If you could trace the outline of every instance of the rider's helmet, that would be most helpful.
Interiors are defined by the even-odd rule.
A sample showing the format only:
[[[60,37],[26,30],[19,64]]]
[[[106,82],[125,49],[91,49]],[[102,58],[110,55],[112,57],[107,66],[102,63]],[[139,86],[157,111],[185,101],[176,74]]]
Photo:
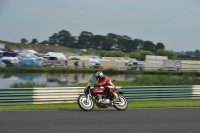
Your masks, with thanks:
[[[104,74],[100,71],[98,71],[95,75],[97,81],[100,81],[104,76]]]

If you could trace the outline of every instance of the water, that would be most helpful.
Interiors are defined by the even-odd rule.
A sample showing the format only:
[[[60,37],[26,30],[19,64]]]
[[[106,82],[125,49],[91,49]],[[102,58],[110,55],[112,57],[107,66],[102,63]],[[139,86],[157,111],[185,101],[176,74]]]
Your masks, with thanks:
[[[3,88],[10,88],[10,85],[16,83],[22,82],[24,83],[32,81],[38,83],[42,84],[40,83],[46,84],[51,87],[55,86],[64,85],[75,85],[79,83],[86,83],[90,81],[94,81],[94,79],[93,74],[0,74],[0,89]],[[111,75],[113,76],[106,75],[112,80],[122,81],[127,80],[133,80],[135,76],[131,75]]]

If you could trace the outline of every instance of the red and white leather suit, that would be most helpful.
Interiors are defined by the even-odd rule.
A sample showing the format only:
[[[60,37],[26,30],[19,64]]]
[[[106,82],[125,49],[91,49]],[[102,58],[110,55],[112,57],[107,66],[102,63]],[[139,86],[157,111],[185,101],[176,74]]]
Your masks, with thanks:
[[[109,88],[109,92],[112,92],[116,90],[116,88],[109,78],[105,76],[104,75],[102,79],[98,81],[98,85],[101,86],[103,86],[105,88]]]

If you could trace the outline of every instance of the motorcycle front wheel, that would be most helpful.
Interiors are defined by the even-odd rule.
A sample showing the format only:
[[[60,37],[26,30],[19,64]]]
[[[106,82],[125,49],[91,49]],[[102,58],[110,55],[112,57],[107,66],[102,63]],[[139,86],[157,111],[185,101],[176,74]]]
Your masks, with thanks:
[[[78,104],[81,109],[85,111],[89,111],[93,109],[94,107],[94,103],[91,97],[89,97],[87,101],[86,96],[87,95],[83,94],[79,96],[78,99]]]
[[[119,96],[120,102],[113,105],[114,107],[115,108],[120,111],[123,111],[127,109],[128,107],[128,102],[126,98],[122,95],[120,94]]]

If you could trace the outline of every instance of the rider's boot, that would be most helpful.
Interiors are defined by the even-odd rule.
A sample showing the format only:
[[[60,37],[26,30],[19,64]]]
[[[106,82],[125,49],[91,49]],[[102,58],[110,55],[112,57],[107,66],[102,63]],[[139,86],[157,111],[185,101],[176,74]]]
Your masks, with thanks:
[[[113,92],[114,96],[114,101],[113,99],[114,103],[120,103],[120,100],[118,94],[115,92]]]
[[[98,103],[101,103],[102,99],[102,98],[98,100]]]
[[[101,103],[102,99],[102,96],[98,94],[97,93],[98,99],[98,103]]]
[[[119,99],[119,97],[117,93],[115,92],[113,92],[114,96],[117,102]]]

